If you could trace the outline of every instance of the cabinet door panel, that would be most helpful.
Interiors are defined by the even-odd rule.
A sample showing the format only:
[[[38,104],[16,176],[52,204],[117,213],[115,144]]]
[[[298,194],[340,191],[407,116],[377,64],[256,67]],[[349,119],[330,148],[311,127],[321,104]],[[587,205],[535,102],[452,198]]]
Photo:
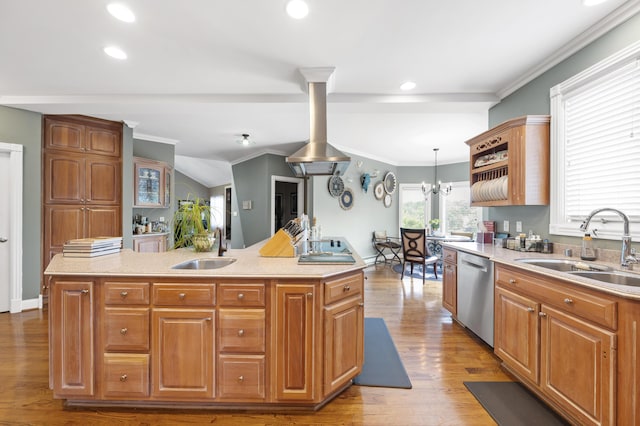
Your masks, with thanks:
[[[76,123],[64,121],[59,121],[50,117],[45,117],[45,140],[44,142],[45,148],[50,148],[77,151],[82,151],[85,128],[84,126]]]
[[[44,227],[45,231],[44,240],[45,246],[51,249],[61,251],[65,242],[71,239],[84,238],[84,213],[81,206],[61,205],[56,206],[44,206]]]
[[[265,333],[265,309],[219,309],[219,316],[220,344],[219,351],[224,352],[264,353],[266,336]]]
[[[182,398],[214,398],[214,366],[215,312],[211,310],[200,310],[154,309],[152,313],[153,332],[152,337],[152,353],[156,356],[152,359],[153,371],[153,393],[155,397]]]
[[[45,203],[67,203],[80,204],[84,202],[85,180],[85,159],[78,155],[68,154],[58,154],[46,153],[44,157],[44,183]]]
[[[541,387],[543,392],[558,402],[584,424],[604,425],[615,424],[615,406],[614,402],[616,377],[616,342],[614,334],[547,306],[543,306],[541,337]]]
[[[105,308],[105,314],[103,328],[103,336],[105,342],[104,351],[149,351],[149,308]]]
[[[145,398],[149,396],[149,354],[104,354],[103,367],[103,376],[104,396],[107,398],[128,399],[135,398],[133,399]]]
[[[443,288],[442,299],[442,304],[445,309],[449,310],[454,317],[457,315],[457,265],[446,262],[442,265],[444,269],[442,283]]]
[[[94,395],[94,338],[93,321],[94,317],[93,304],[93,282],[89,281],[72,282],[68,281],[56,281],[52,293],[51,308],[52,316],[50,328],[51,356],[51,368],[53,372],[54,392],[57,396],[79,396],[86,397]]]
[[[139,252],[153,253],[162,252],[166,251],[165,244],[166,236],[160,236],[158,237],[145,237],[133,238],[133,250]]]
[[[95,127],[90,127],[88,126],[85,133],[86,139],[85,143],[86,151],[91,153],[115,157],[120,157],[121,131],[115,129],[106,129]]]
[[[116,236],[122,236],[121,224],[120,207],[102,206],[85,207],[85,216],[86,226],[85,237]]]
[[[245,400],[264,400],[266,397],[266,390],[265,355],[220,355],[219,360],[219,398],[224,399]]]
[[[102,159],[87,159],[86,164],[86,174],[87,178],[86,183],[85,199],[87,203],[100,204],[120,204],[121,177],[121,163],[118,161],[110,161]]]

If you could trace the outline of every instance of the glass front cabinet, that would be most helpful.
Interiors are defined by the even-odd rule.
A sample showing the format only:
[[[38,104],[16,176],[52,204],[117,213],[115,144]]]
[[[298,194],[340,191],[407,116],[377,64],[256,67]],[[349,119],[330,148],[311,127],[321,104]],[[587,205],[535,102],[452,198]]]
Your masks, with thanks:
[[[170,191],[171,169],[165,163],[157,161],[140,158],[134,158],[134,174],[135,178],[134,197],[134,207],[169,207],[171,196]]]

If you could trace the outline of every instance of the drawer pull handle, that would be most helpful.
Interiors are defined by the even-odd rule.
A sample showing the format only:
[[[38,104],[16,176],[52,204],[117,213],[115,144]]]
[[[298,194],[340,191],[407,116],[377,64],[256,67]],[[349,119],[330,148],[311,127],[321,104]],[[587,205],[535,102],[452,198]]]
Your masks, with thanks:
[[[86,295],[87,293],[88,295],[89,291],[88,289],[85,289],[81,290],[81,293]]]
[[[565,298],[564,301],[565,304],[572,304],[573,302],[574,301],[570,298]]]
[[[243,293],[239,293],[237,297],[239,300],[245,299],[243,298],[245,297]]]
[[[243,329],[239,329],[237,335],[238,333],[238,336],[242,337],[244,335],[245,331]]]
[[[238,377],[238,381],[241,382],[245,381],[244,380],[244,375],[243,377],[242,375]]]
[[[127,380],[127,376],[128,375],[124,374],[120,376],[120,380],[121,382],[125,382]]]
[[[528,307],[527,310],[529,312],[534,312],[535,310],[534,308],[530,307]]]
[[[518,281],[515,279],[511,278],[510,280],[509,278],[509,282],[510,284],[514,284]]]
[[[120,334],[124,336],[125,335],[127,334],[128,330],[127,328],[123,328],[120,330]]]
[[[186,296],[186,294],[184,293],[179,293],[178,296],[180,300],[184,300]]]
[[[350,290],[350,286],[348,285],[344,285],[343,290],[345,292],[351,291]]]
[[[539,317],[545,317],[548,315],[544,312],[539,312]]]
[[[120,294],[121,298],[123,298],[123,299],[127,297],[128,296],[128,292],[126,291],[122,291]]]

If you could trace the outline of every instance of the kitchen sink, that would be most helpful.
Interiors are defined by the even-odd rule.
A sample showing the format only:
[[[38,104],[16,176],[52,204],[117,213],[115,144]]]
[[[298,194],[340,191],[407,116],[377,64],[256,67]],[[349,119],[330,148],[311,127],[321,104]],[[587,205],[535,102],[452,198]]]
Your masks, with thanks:
[[[636,275],[628,273],[616,271],[610,272],[584,271],[576,271],[571,273],[572,275],[576,275],[601,281],[613,284],[617,284],[631,286],[636,286],[640,287],[640,275]]]
[[[216,258],[207,258],[195,259],[180,263],[171,267],[171,269],[178,269],[199,270],[214,269],[221,268],[230,264],[237,260],[234,258],[229,258],[220,257]]]
[[[597,271],[602,272],[613,271],[613,268],[605,265],[569,259],[534,258],[519,258],[521,259],[514,259],[519,262],[564,272],[579,271],[586,271],[584,272]]]

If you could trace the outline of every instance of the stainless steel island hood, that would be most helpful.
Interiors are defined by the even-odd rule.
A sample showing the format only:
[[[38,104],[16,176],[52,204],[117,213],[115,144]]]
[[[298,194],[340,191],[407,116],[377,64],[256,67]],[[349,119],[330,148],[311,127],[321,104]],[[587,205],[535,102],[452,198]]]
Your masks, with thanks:
[[[286,158],[286,160],[294,174],[298,177],[320,175],[343,175],[350,163],[351,158],[327,143],[327,118],[326,107],[327,85],[334,68],[305,68],[300,70],[308,85],[310,112],[310,140],[305,146]]]

